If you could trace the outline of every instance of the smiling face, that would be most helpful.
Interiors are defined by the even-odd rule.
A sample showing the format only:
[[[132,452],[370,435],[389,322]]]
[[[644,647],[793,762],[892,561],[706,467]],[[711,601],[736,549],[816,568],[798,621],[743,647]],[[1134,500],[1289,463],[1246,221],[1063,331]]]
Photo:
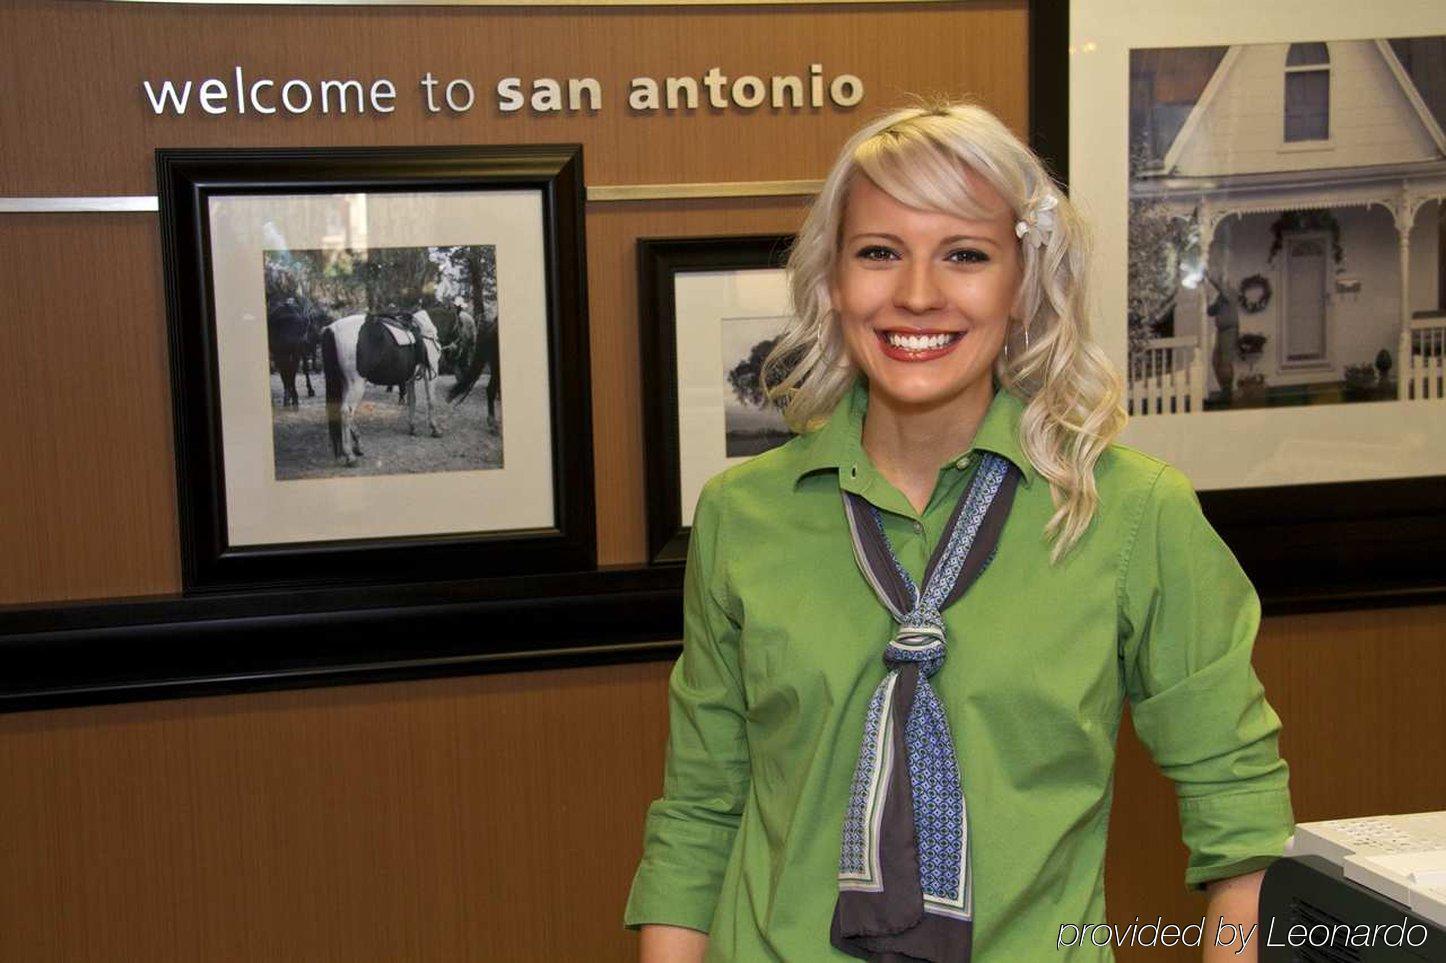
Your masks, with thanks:
[[[991,212],[987,220],[975,220],[910,207],[897,201],[862,174],[856,175],[847,196],[838,259],[829,289],[849,356],[867,376],[872,391],[881,392],[899,407],[930,408],[953,401],[972,389],[992,393],[991,368],[1002,347],[1023,271],[1012,211],[1002,197],[981,177],[967,171],[971,195]]]

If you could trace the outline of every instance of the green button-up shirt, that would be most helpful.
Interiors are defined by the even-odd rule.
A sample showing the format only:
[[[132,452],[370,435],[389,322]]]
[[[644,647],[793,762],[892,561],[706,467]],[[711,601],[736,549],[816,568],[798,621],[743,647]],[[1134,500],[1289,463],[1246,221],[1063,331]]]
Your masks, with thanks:
[[[1249,661],[1260,614],[1257,592],[1206,518],[1184,473],[1131,447],[1112,443],[1095,466],[1100,505],[1086,535],[1053,567],[1043,529],[1054,510],[1049,486],[1021,451],[1018,432],[1023,403],[998,390],[968,450],[946,460],[922,514],[874,467],[860,443],[868,390],[861,376],[824,426],[712,477],[697,502],[685,574],[683,649],[669,680],[670,719],[663,793],[647,810],[644,852],[625,908],[624,924],[668,923],[710,932],[708,961],[841,961],[854,959],[829,945],[843,822],[869,698],[886,672],[881,653],[895,626],[856,565],[838,488],[856,492],[883,510],[887,536],[916,583],[984,449],[1007,457],[1024,473],[994,559],[961,599],[945,610],[948,657],[931,681],[952,727],[969,816],[974,886],[974,958],[980,963],[1113,959],[1107,947],[1057,947],[1061,923],[1105,922],[1103,868],[1117,733],[1126,698],[1136,732],[1175,787],[1191,886],[1261,868],[1279,854],[1293,827],[1287,765],[1278,752],[1279,721]]]

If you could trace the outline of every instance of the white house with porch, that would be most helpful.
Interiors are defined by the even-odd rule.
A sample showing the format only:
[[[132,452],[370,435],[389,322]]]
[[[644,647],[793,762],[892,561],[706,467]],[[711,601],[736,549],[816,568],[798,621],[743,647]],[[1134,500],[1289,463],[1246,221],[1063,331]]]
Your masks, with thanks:
[[[1262,375],[1269,389],[1308,403],[1339,401],[1349,366],[1389,369],[1377,386],[1401,400],[1441,399],[1446,392],[1446,279],[1442,239],[1446,234],[1446,137],[1441,124],[1444,62],[1429,64],[1430,86],[1419,88],[1401,54],[1446,61],[1446,40],[1401,49],[1384,40],[1230,46],[1221,53],[1195,49],[1194,80],[1169,73],[1189,58],[1163,56],[1132,70],[1132,112],[1141,102],[1155,149],[1131,179],[1131,199],[1156,201],[1176,217],[1198,217],[1201,266],[1182,283],[1175,297],[1173,337],[1149,339],[1130,357],[1130,408],[1134,414],[1201,412],[1230,396],[1233,385],[1221,386],[1213,364],[1217,320],[1206,313],[1215,291],[1199,278],[1207,272],[1238,296],[1241,280],[1258,274],[1268,281],[1270,298],[1239,312],[1240,333],[1265,335],[1264,348],[1248,373],[1237,356],[1232,382],[1244,373]]]

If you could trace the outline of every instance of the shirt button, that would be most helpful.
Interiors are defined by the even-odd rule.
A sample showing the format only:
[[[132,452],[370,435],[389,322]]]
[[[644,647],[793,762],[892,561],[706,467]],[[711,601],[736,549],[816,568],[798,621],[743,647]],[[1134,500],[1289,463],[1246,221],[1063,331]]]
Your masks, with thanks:
[[[965,454],[956,461],[956,467],[961,470],[966,468],[970,459],[970,454]]]
[[[913,528],[916,534],[922,534],[924,530],[924,527],[921,522],[917,521],[913,521]]]
[[[850,466],[850,477],[856,477],[858,473],[857,464]]]

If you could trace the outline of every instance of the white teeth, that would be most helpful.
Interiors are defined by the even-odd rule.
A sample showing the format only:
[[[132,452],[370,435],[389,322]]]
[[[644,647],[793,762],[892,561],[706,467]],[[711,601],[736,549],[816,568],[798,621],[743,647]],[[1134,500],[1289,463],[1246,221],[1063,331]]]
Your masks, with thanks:
[[[943,347],[960,335],[954,334],[942,334],[930,336],[903,335],[888,331],[886,338],[891,345],[909,350],[919,351]]]

